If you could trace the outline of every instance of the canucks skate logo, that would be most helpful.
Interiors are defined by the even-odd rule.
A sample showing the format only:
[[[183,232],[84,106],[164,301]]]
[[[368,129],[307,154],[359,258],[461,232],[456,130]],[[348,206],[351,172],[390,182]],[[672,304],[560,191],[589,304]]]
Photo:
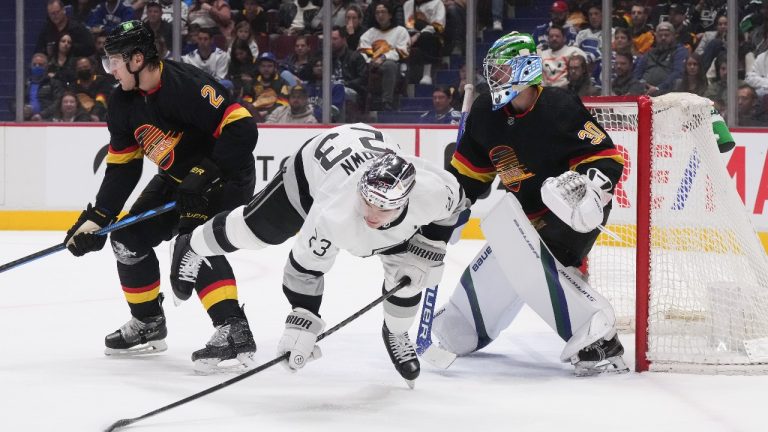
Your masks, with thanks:
[[[517,192],[520,190],[521,182],[534,176],[534,173],[530,173],[526,167],[519,161],[514,149],[508,146],[498,146],[491,149],[490,154],[491,160],[494,165],[502,183],[512,192]]]
[[[146,124],[138,127],[133,133],[137,141],[142,147],[147,158],[159,166],[161,169],[166,170],[173,164],[174,158],[174,147],[178,144],[184,132],[176,132],[170,131],[165,133],[155,126]]]

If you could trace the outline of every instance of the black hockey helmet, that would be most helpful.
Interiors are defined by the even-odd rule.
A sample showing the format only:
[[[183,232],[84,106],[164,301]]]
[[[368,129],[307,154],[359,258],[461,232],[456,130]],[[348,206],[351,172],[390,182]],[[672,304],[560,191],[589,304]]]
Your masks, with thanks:
[[[108,36],[105,42],[105,50],[107,55],[122,54],[127,62],[134,53],[140,52],[144,55],[145,63],[150,62],[157,61],[159,57],[155,44],[154,33],[139,20],[130,20],[122,23],[115,28]]]

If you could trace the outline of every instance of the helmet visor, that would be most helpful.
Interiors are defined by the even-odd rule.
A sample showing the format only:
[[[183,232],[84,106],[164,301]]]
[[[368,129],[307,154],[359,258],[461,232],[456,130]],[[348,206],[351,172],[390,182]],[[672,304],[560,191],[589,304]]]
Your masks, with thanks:
[[[101,60],[102,66],[106,73],[110,74],[114,71],[122,67],[125,67],[126,62],[123,56],[119,54],[103,56],[102,55]]]

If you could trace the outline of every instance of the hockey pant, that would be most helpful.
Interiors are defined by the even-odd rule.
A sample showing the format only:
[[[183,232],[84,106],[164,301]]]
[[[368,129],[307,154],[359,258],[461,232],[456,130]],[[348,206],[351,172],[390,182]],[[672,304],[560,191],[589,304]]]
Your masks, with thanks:
[[[156,300],[160,291],[160,271],[159,264],[154,248],[164,241],[171,240],[177,231],[179,216],[177,212],[168,212],[112,233],[110,238],[114,254],[117,260],[117,270],[124,294],[133,316],[140,319],[161,314],[160,304]],[[225,257],[211,257],[201,265],[195,289],[203,305],[215,325],[221,324],[229,317],[243,315],[238,303],[236,281],[231,267]],[[227,181],[222,188],[208,193],[209,207],[215,211],[232,208],[245,202],[252,193],[255,183],[254,169],[246,169],[232,180]],[[129,211],[128,215],[135,215],[174,200],[177,186],[176,182],[162,173],[153,177]]]
[[[538,230],[533,227],[512,195],[506,194],[483,221],[482,227],[488,241],[463,273],[447,304],[436,312],[432,329],[443,347],[459,355],[464,355],[485,347],[509,326],[526,302],[567,343],[560,359],[566,361],[582,348],[614,331],[614,313],[609,303],[586,283],[576,269],[589,252],[600,231],[583,234],[574,231],[549,212],[533,222]]]

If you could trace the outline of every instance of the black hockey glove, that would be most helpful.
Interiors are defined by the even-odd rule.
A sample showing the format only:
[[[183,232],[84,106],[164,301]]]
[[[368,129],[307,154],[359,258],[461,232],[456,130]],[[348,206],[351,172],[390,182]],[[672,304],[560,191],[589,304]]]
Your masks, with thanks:
[[[64,242],[69,250],[73,255],[78,257],[90,252],[101,250],[104,246],[107,239],[107,235],[97,235],[92,233],[112,223],[115,219],[107,211],[100,209],[94,207],[89,203],[76,222],[67,232]]]
[[[209,201],[206,195],[213,189],[222,186],[221,173],[217,166],[210,159],[204,158],[199,164],[191,169],[188,175],[184,178],[179,186],[177,193],[177,206],[180,215],[179,230],[180,233],[189,233],[197,226],[207,221],[210,216]]]

